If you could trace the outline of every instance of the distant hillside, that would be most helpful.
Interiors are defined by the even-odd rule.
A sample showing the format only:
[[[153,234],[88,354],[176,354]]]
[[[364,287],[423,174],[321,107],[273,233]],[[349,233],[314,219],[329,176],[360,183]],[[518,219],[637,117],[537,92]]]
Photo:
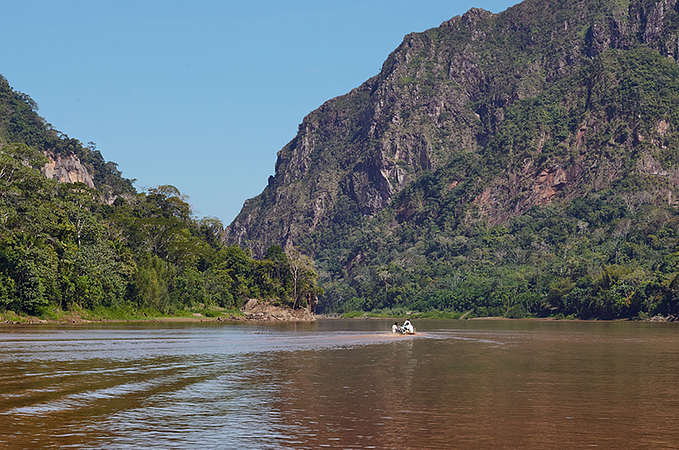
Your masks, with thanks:
[[[13,90],[6,79],[0,75],[0,145],[11,143],[23,143],[44,153],[49,159],[43,170],[48,177],[67,182],[82,182],[92,187],[96,187],[105,197],[112,198],[118,195],[135,193],[131,180],[123,178],[115,163],[105,161],[102,155],[93,145],[85,146],[79,141],[56,130],[39,115],[37,103],[27,95]]]
[[[278,153],[276,172],[262,194],[248,201],[226,232],[226,242],[248,246],[259,255],[270,245],[299,246],[317,259],[327,293],[319,306],[328,311],[404,308],[473,311],[479,315],[566,315],[609,318],[677,314],[677,189],[679,185],[679,10],[676,0],[650,1],[528,0],[497,15],[476,8],[422,33],[412,34],[388,57],[379,74],[346,95],[331,100],[304,118],[297,136]]]
[[[165,184],[139,194],[111,161],[107,163],[93,145],[83,146],[79,141],[53,129],[37,112],[36,103],[27,95],[14,91],[5,79],[0,76],[0,317],[16,318],[15,313],[27,313],[58,320],[75,316],[98,319],[142,318],[160,314],[202,314],[214,317],[242,306],[252,297],[295,309],[308,308],[312,313],[320,290],[316,286],[316,274],[308,258],[294,251],[285,252],[279,247],[269,247],[265,258],[255,261],[249,253],[237,247],[226,247],[222,242],[223,226],[216,218],[195,219],[191,206],[177,188]]]

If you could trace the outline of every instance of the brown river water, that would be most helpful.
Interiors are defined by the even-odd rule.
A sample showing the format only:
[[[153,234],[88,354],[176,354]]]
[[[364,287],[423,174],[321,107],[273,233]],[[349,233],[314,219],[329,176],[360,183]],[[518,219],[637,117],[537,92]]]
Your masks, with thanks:
[[[416,336],[390,336],[390,320],[323,320],[309,324],[255,324],[185,323],[109,324],[66,326],[0,326],[0,448],[242,448],[269,449],[302,448],[387,449],[540,449],[563,448],[650,449],[679,448],[679,324],[606,322],[490,321],[415,321]]]

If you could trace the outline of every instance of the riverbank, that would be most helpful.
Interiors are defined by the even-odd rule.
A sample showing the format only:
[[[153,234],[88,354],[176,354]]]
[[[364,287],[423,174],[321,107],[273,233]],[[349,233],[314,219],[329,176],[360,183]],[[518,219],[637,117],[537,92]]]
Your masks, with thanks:
[[[150,310],[138,310],[124,307],[114,308],[105,308],[101,307],[94,310],[75,308],[68,310],[62,310],[58,308],[43,308],[37,315],[21,314],[11,311],[0,312],[0,324],[32,325],[47,324],[123,323],[128,322],[239,322],[312,321],[316,320],[315,316],[306,309],[294,310],[286,307],[278,306],[265,302],[250,300],[242,310],[218,308],[200,308],[179,310],[173,314],[164,314],[158,311]]]
[[[199,312],[187,312],[183,311],[179,314],[173,315],[162,314],[158,312],[135,312],[113,309],[115,310],[100,311],[78,310],[69,311],[53,310],[51,314],[31,315],[18,313],[11,311],[0,312],[0,324],[23,324],[27,325],[48,324],[72,324],[118,322],[191,322],[214,321],[242,321],[246,319],[239,310],[213,316],[209,316]]]
[[[427,312],[409,311],[394,311],[372,312],[353,311],[340,314],[319,315],[318,317],[332,319],[332,318],[351,319],[404,319],[408,318],[413,319],[450,319],[454,320],[461,319],[465,319],[469,318],[471,311],[462,313],[458,312],[432,311]]]
[[[302,322],[306,321],[342,319],[364,320],[381,319],[403,320],[407,318],[414,320],[432,319],[486,321],[522,320],[527,321],[599,321],[595,319],[584,320],[570,317],[510,318],[493,316],[487,317],[476,317],[469,313],[433,312],[422,313],[413,311],[402,313],[353,312],[342,314],[313,314],[305,309],[294,310],[285,307],[275,306],[266,302],[249,302],[242,310],[208,309],[183,310],[174,314],[163,314],[157,311],[142,311],[123,308],[99,308],[93,311],[76,309],[64,311],[55,308],[38,315],[19,314],[12,311],[0,312],[0,324],[19,325],[109,323],[144,322]],[[635,320],[641,322],[679,322],[679,316],[655,316],[650,318]],[[631,319],[615,319],[619,321],[628,321]]]
[[[410,319],[414,320],[429,319],[461,320],[484,321],[514,321],[518,320],[529,321],[565,321],[572,322],[579,321],[588,322],[601,321],[605,322],[620,321],[653,322],[658,323],[679,323],[679,316],[672,315],[664,316],[658,315],[646,318],[620,318],[607,320],[603,319],[582,319],[569,316],[525,317],[481,316],[474,316],[471,310],[463,313],[455,312],[446,312],[434,311],[422,313],[417,311],[399,312],[359,312],[353,311],[348,313],[338,314],[321,314],[316,317],[320,319],[358,319],[362,320],[379,319],[394,319],[399,320]]]

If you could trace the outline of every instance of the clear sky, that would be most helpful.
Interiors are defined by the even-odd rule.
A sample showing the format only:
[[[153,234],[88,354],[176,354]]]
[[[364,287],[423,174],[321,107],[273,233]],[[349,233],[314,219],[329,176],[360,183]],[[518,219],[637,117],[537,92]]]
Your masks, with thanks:
[[[106,159],[118,163],[125,177],[135,179],[138,190],[171,183],[189,197],[197,215],[218,217],[227,225],[235,218],[245,200],[260,193],[275,170],[276,152],[294,137],[303,117],[327,100],[346,93],[380,71],[382,63],[408,33],[425,30],[477,6],[498,13],[519,2],[515,0],[345,0],[341,1],[287,0],[0,0],[3,19],[0,70],[14,89],[30,95],[40,107],[39,113],[58,130],[85,143],[93,140]]]

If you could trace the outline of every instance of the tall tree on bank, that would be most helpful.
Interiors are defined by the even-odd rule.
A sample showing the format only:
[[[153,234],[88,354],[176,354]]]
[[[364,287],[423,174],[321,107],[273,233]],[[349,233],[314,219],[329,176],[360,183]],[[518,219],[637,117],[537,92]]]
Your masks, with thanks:
[[[313,312],[317,302],[317,298],[323,291],[316,286],[316,279],[317,275],[313,266],[313,262],[310,258],[303,254],[296,248],[290,247],[285,250],[285,254],[287,258],[289,270],[292,282],[293,310],[305,305]]]

